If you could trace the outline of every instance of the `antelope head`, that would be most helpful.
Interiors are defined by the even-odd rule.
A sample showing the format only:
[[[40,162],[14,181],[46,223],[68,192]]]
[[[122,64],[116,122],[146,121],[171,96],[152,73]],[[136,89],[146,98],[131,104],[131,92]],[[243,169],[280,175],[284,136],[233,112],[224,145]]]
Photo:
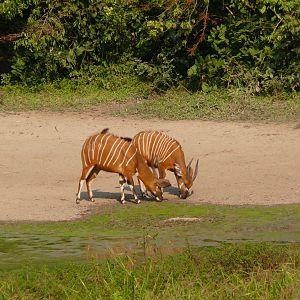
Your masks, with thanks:
[[[185,177],[180,167],[176,162],[174,165],[174,169],[178,184],[179,188],[180,188],[179,197],[183,199],[186,199],[190,194],[191,196],[192,192],[190,189],[192,187],[193,183],[196,178],[198,174],[198,164],[199,160],[197,160],[195,167],[195,171],[191,166],[193,159],[191,159],[191,160],[187,166],[185,171]]]
[[[160,178],[159,178],[155,168],[153,164],[151,167],[153,172],[155,184],[155,190],[149,189],[152,194],[156,197],[156,200],[161,201],[163,200],[163,195],[162,188],[164,188],[172,185],[168,179]]]

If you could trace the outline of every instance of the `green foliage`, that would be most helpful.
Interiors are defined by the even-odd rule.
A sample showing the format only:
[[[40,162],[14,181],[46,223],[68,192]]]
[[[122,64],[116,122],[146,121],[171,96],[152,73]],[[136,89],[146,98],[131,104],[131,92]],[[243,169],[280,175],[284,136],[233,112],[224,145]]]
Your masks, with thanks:
[[[268,0],[246,1],[233,0],[219,1],[196,1],[192,0],[172,1],[155,0],[147,1],[82,1],[22,0],[6,0],[0,4],[0,23],[13,30],[21,32],[21,37],[15,43],[11,72],[2,76],[2,83],[21,82],[32,86],[38,84],[63,78],[76,78],[88,83],[108,78],[116,72],[124,74],[138,74],[142,80],[150,81],[155,89],[159,91],[181,84],[191,89],[207,91],[214,90],[220,87],[245,87],[255,93],[271,93],[284,90],[297,91],[300,87],[300,6],[297,0]],[[9,31],[1,29],[3,34]]]
[[[254,3],[243,1],[232,1],[228,8],[230,13],[223,22],[212,28],[207,40],[211,50],[205,57],[199,51],[196,56],[195,63],[188,71],[189,77],[194,79],[194,84],[203,84],[211,86],[216,85],[246,87],[255,92],[274,92],[286,89],[296,91],[300,86],[300,55],[300,4],[296,1],[275,1],[261,0]]]
[[[36,267],[31,266],[8,272],[3,271],[0,275],[0,299],[159,299],[298,299],[299,295],[300,254],[299,246],[263,244],[225,245],[219,248],[209,248],[187,249],[183,252],[170,256],[160,255],[142,258],[129,256],[103,261],[92,260],[79,263],[68,263],[64,262],[60,264]]]

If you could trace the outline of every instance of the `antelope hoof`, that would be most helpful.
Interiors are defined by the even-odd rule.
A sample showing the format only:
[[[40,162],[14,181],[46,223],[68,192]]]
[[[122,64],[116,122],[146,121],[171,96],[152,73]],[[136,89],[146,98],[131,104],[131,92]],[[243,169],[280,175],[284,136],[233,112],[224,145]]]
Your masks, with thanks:
[[[81,199],[77,197],[75,201],[76,201],[76,204],[79,204],[81,200]]]
[[[152,197],[146,193],[142,192],[142,197],[148,199],[150,199]]]
[[[90,198],[89,201],[91,202],[95,202],[94,198]]]
[[[121,200],[121,204],[125,204],[125,200]]]
[[[137,199],[136,202],[138,204],[142,203],[141,202],[141,200]]]
[[[156,197],[156,201],[161,202],[163,201],[163,197],[161,200],[159,197]]]

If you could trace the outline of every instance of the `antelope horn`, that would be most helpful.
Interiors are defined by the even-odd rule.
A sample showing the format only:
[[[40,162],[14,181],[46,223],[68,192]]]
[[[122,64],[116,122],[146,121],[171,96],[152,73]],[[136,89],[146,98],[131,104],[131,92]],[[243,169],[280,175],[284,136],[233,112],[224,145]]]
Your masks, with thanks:
[[[187,178],[189,181],[190,177],[190,172],[191,164],[193,160],[193,157],[190,162],[188,164],[186,168]]]
[[[187,167],[187,169],[191,167],[191,164],[193,160],[193,157],[188,164]]]
[[[196,164],[193,177],[192,181],[194,182],[195,178],[196,179],[198,172],[198,165],[199,159],[198,159]]]

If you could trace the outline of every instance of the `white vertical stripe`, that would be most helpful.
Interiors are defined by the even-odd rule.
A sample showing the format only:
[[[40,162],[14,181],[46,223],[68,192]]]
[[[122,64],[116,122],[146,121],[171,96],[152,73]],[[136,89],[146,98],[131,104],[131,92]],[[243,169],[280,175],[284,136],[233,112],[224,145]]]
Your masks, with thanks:
[[[154,149],[157,145],[156,141],[159,136],[159,133],[156,131],[155,130],[156,135],[155,139],[154,139],[152,147],[151,156],[149,160],[150,163],[154,163],[155,154]]]
[[[99,134],[97,134],[95,139],[93,143],[92,158],[94,160],[96,160],[95,154],[95,150],[96,142],[99,137]]]
[[[155,165],[155,163],[158,158],[157,155],[158,157],[158,153],[157,151],[159,147],[162,140],[163,140],[164,137],[159,131],[158,136],[159,134],[159,138],[156,143],[155,148],[153,152],[153,160],[151,160],[151,163],[154,163]]]
[[[145,157],[145,132],[143,132],[142,135],[143,135],[142,142],[142,152],[141,152],[143,157]]]
[[[148,132],[150,131],[146,132],[146,156],[145,157],[147,161],[149,157],[149,142],[150,132]]]
[[[82,150],[82,154],[81,152],[82,156],[82,160],[84,161],[84,166],[87,167],[87,165],[85,155],[85,146],[87,142],[87,139],[86,139],[83,145]]]
[[[176,142],[172,139],[170,139],[169,143],[168,143],[166,148],[164,152],[162,153],[161,158],[163,160],[165,159],[163,158],[167,155],[168,155],[169,152],[172,147]]]
[[[170,152],[168,156],[165,158],[163,158],[165,159],[160,162],[162,162],[166,161],[176,150],[181,146],[179,144],[174,150]]]
[[[163,154],[167,148],[170,141],[169,139],[165,139],[163,142],[163,145],[160,150],[159,155],[160,159],[164,158],[163,157]]]
[[[128,143],[128,147],[123,157],[123,159],[121,163],[118,165],[121,166],[123,165],[126,158],[127,153],[129,150],[131,146],[132,145]]]
[[[122,146],[119,151],[119,153],[112,165],[113,165],[117,162],[122,151],[122,150],[127,143],[125,140]]]
[[[102,142],[103,138],[107,136],[106,134],[103,134],[100,141],[98,145],[98,149],[97,160],[99,163],[99,157],[102,144]]]
[[[164,150],[165,145],[166,147],[167,140],[166,136],[164,136],[160,144],[160,146],[157,151],[157,155],[160,160],[161,158],[161,154],[163,148]]]
[[[119,143],[117,144],[113,153],[110,160],[108,161],[107,165],[109,166],[111,162],[115,155],[116,151],[121,144],[124,140],[123,139],[119,139]]]
[[[86,147],[87,147],[87,163],[90,164],[91,163],[90,156],[90,142],[92,137],[89,137],[88,140]]]
[[[148,147],[149,145],[148,150],[148,161],[152,160],[151,159],[151,155],[152,155],[151,149],[153,149],[152,140],[153,136],[155,132],[149,132],[149,138]]]
[[[135,149],[135,151],[133,155],[131,157],[127,162],[125,166],[128,166],[129,162],[132,160],[135,155],[137,151],[137,149]]]
[[[139,133],[138,135],[137,142],[136,144],[138,149],[139,149],[140,154],[142,155],[141,142],[140,144],[141,135],[143,134]]]
[[[108,159],[109,159],[110,155],[114,148],[116,143],[119,141],[119,138],[116,138],[114,143],[113,144],[110,148],[108,155],[106,156],[106,160],[104,161],[103,166],[105,166]]]
[[[113,136],[109,135],[108,136],[102,149],[101,154],[99,160],[99,164],[101,164],[102,157],[104,150],[106,147],[108,140]]]

